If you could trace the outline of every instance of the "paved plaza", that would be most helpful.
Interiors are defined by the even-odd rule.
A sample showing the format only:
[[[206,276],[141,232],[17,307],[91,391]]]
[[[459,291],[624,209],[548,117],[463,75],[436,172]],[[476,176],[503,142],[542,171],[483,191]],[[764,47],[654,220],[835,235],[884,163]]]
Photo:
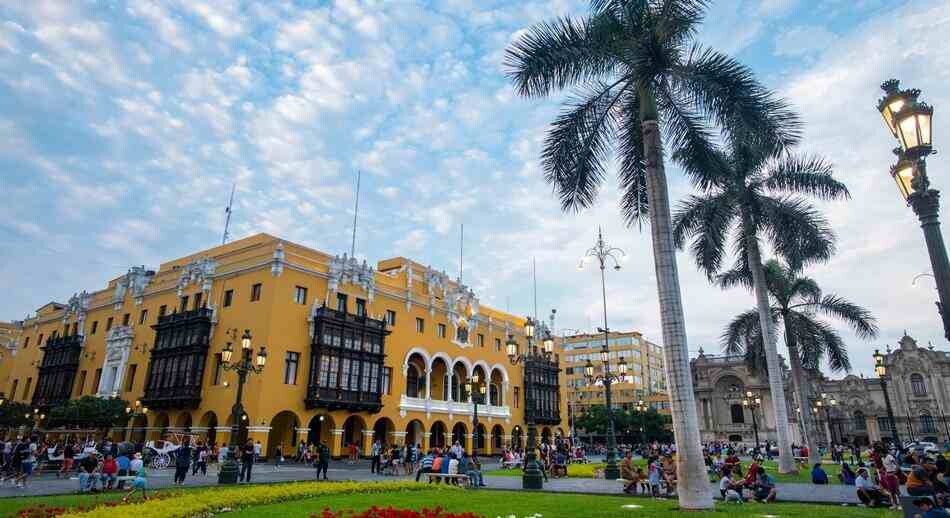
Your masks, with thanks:
[[[779,500],[815,503],[858,504],[854,486],[834,485],[817,486],[811,484],[779,483],[778,488]],[[74,475],[71,479],[57,479],[54,474],[45,474],[31,479],[28,488],[17,488],[4,483],[0,489],[0,497],[33,496],[76,493],[78,481]],[[544,486],[544,491],[573,493],[621,495],[621,483],[602,479],[586,478],[567,478],[563,479],[550,479]],[[315,479],[315,469],[303,465],[288,463],[275,473],[272,464],[258,464],[254,466],[253,483],[272,483]],[[332,463],[328,473],[330,480],[363,481],[404,479],[413,477],[375,475],[370,472],[369,461],[361,461],[355,465],[340,461]],[[489,489],[521,490],[521,478],[516,476],[485,476],[485,482]],[[172,487],[173,469],[149,471],[150,489],[160,489]],[[217,468],[213,465],[206,476],[189,474],[184,485],[188,487],[217,485]],[[498,465],[486,464],[486,471],[498,469]],[[712,483],[715,496],[719,494],[717,485]]]

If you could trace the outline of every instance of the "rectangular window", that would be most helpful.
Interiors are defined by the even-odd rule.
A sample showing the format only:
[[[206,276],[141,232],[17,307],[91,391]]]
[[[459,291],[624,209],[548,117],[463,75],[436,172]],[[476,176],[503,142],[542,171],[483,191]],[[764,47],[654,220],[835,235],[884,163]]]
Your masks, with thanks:
[[[189,295],[184,295],[186,296],[181,296],[180,300],[179,309],[180,312],[183,312],[187,310],[187,308],[189,300]]]
[[[143,309],[140,313],[139,321],[139,325],[142,325],[146,323],[148,314],[148,310],[147,309]]]
[[[231,289],[225,291],[224,296],[223,306],[226,307],[230,307],[232,304],[234,291],[235,290]]]
[[[306,305],[307,301],[307,288],[300,286],[295,286],[294,295],[294,303],[301,305]]]
[[[337,305],[336,310],[342,312],[347,312],[348,298],[346,294],[341,293],[337,293]]]
[[[250,299],[252,302],[259,301],[261,297],[262,287],[261,282],[256,284],[252,285],[251,291],[251,295]]]
[[[390,326],[394,327],[396,324],[396,312],[392,310],[386,310],[386,323]]]
[[[95,335],[97,331],[98,325],[98,321],[93,321],[91,325],[91,329],[90,334]]]
[[[202,303],[202,293],[199,292],[194,295],[193,309],[196,310],[200,308]]]
[[[425,326],[425,322],[423,318],[417,317],[416,320],[416,329],[417,333],[424,333]]]
[[[86,369],[80,372],[79,381],[77,385],[75,393],[78,396],[82,395],[84,388],[87,373]]]
[[[26,337],[24,341],[24,345],[23,347],[24,349],[28,347],[29,346],[30,338],[31,337]]]
[[[222,357],[220,353],[215,354],[215,359],[213,375],[212,380],[212,385],[220,385],[223,368],[222,367]]]
[[[132,364],[128,366],[128,371],[126,387],[126,391],[130,392],[133,390],[137,368],[137,364]]]
[[[367,315],[366,300],[358,298],[356,300],[356,315],[360,317],[366,317]]]
[[[91,388],[91,392],[94,393],[97,391],[101,380],[102,373],[102,369],[100,368],[96,370],[95,375],[93,386]]]
[[[520,400],[520,388],[518,387],[513,387],[513,404],[514,408],[519,408]]]
[[[107,331],[111,330],[113,323],[113,317],[108,317],[107,320],[106,327],[106,331]]]
[[[341,362],[340,373],[340,383],[339,387],[343,390],[349,390],[350,386],[349,381],[350,381],[351,367],[352,360],[349,358],[343,358]],[[353,387],[354,390],[359,388],[357,387]]]
[[[392,367],[383,367],[382,374],[382,393],[387,395],[391,393],[391,389]]]
[[[437,334],[439,338],[445,338],[446,336],[446,328],[445,324],[439,323],[437,327]]]
[[[159,318],[164,317],[167,313],[167,305],[161,305],[159,308],[158,316]]]
[[[484,348],[485,344],[485,336],[482,334],[477,334],[477,345],[480,347]]]
[[[502,350],[502,345],[501,340],[500,338],[496,338],[494,339],[495,351],[497,352]]]
[[[297,352],[286,352],[285,365],[284,384],[292,385],[296,384],[298,366],[300,354]]]
[[[24,387],[23,399],[26,401],[30,401],[30,393],[32,382],[32,378],[28,377],[26,381],[26,383]]]
[[[16,400],[16,393],[18,386],[18,379],[15,379],[13,382],[10,393],[13,400]]]
[[[128,326],[130,322],[130,315],[131,314],[127,313],[123,315],[122,325],[124,326]]]

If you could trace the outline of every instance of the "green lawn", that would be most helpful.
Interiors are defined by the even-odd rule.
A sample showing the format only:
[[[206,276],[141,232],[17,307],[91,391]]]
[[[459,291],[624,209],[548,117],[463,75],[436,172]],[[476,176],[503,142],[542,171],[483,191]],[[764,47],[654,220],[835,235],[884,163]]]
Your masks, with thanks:
[[[109,502],[119,501],[125,495],[125,491],[118,492],[113,491],[105,493],[45,496],[37,497],[16,497],[0,498],[0,517],[8,517],[15,516],[20,510],[42,505],[47,508],[68,508],[72,509],[80,507],[90,508]],[[161,498],[169,497],[183,493],[196,493],[207,490],[206,488],[176,488],[174,489],[161,489],[149,492],[150,497],[157,495]],[[136,499],[142,498],[137,494]]]
[[[437,494],[426,491],[379,494],[358,494],[327,498],[303,500],[248,508],[227,514],[228,517],[308,517],[327,508],[333,511],[362,511],[373,506],[417,509],[439,507],[455,513],[468,511],[491,518],[513,514],[519,518],[539,513],[545,518],[622,517],[668,517],[677,510],[676,500],[661,500],[633,497],[480,490]],[[779,517],[838,518],[899,518],[899,513],[882,510],[829,505],[777,504],[718,504],[715,512],[688,513],[692,517],[702,518]],[[624,508],[631,505],[641,507],[635,508]]]

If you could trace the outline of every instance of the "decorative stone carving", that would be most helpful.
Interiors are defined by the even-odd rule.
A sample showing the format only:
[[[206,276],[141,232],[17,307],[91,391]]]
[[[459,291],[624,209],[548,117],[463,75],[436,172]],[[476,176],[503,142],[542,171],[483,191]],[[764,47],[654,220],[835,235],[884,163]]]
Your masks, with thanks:
[[[113,328],[106,334],[106,353],[103,361],[101,378],[97,391],[98,397],[109,397],[114,393],[120,393],[134,338],[134,329],[130,326],[118,326]]]
[[[63,317],[64,323],[72,315],[76,315],[80,321],[83,321],[90,304],[91,296],[86,291],[82,291],[71,296],[67,303]]]
[[[329,267],[329,274],[328,291],[336,291],[339,286],[348,284],[358,286],[367,292],[367,298],[369,302],[373,301],[375,290],[375,269],[367,264],[365,260],[361,263],[354,257],[349,257],[345,253],[341,256],[335,256],[331,259]]]
[[[429,309],[431,315],[434,315],[436,310],[435,303],[437,295],[445,296],[448,284],[448,278],[444,271],[440,272],[431,268],[431,266],[427,266],[424,275],[424,280],[427,286]]]
[[[182,295],[185,288],[192,284],[201,285],[201,291],[206,292],[211,290],[214,275],[216,271],[217,264],[211,257],[203,257],[192,262],[185,266],[182,270],[178,280],[177,289],[178,296]]]
[[[463,284],[456,283],[446,298],[446,309],[450,323],[455,329],[452,342],[461,347],[471,347],[469,336],[478,328],[479,302],[473,290]]]
[[[271,268],[271,272],[273,276],[278,277],[282,274],[284,268],[285,258],[285,254],[282,242],[278,242],[278,243],[273,253],[273,260]]]
[[[143,266],[132,266],[126,274],[119,279],[116,283],[112,301],[116,309],[120,307],[124,300],[127,294],[131,293],[135,300],[136,305],[141,304],[145,290],[155,273],[147,269]]]

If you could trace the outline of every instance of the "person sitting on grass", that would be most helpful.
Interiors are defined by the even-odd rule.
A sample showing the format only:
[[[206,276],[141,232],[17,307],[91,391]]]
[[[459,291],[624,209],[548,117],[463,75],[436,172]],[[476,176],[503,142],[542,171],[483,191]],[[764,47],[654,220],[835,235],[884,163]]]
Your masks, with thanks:
[[[620,469],[621,477],[624,481],[624,485],[623,489],[624,493],[632,494],[636,494],[638,478],[634,470],[634,465],[632,459],[632,452],[627,451],[621,463]]]
[[[928,498],[918,498],[913,501],[913,503],[923,514],[915,515],[924,518],[946,518],[950,517],[950,513],[945,509],[941,507],[936,507],[933,501]]]
[[[851,468],[848,463],[842,463],[841,467],[841,471],[838,478],[841,483],[845,485],[855,485],[855,480],[857,476],[855,472]]]
[[[859,468],[854,484],[857,489],[857,495],[863,504],[869,507],[876,507],[882,504],[886,498],[879,488],[873,484],[870,480],[867,468]]]
[[[827,473],[823,469],[820,462],[815,464],[811,472],[812,483],[818,485],[826,485],[829,483]]]
[[[915,464],[907,476],[906,487],[907,493],[911,496],[935,496],[935,492],[934,487],[930,480],[930,474],[923,464]]]
[[[754,480],[752,487],[754,498],[757,502],[764,503],[771,503],[775,501],[777,495],[775,482],[773,478],[765,472],[763,467],[757,465]],[[750,468],[750,473],[753,471]]]
[[[722,477],[719,482],[719,488],[722,499],[726,502],[732,502],[743,503],[744,499],[742,495],[742,483],[733,482],[731,469],[727,467],[723,469]]]

